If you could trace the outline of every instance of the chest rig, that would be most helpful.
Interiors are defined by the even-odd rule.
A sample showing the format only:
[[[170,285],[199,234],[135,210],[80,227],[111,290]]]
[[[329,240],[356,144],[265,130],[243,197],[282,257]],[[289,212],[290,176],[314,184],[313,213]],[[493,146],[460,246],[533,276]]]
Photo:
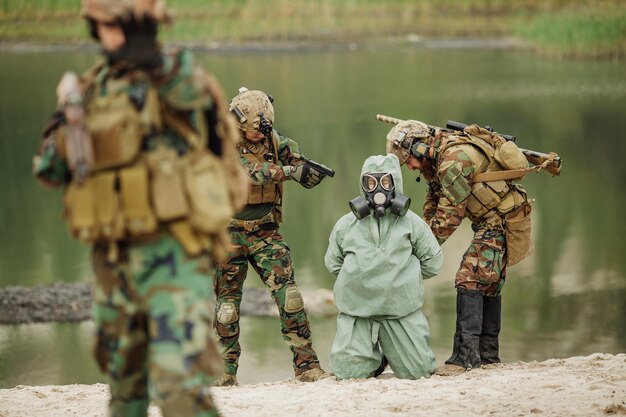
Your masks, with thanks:
[[[493,180],[488,176],[493,173],[508,170],[497,161],[495,156],[497,147],[483,138],[471,135],[452,135],[444,137],[438,151],[440,160],[446,151],[455,148],[461,148],[474,165],[474,176],[470,184],[464,186],[469,188],[467,198],[467,215],[474,224],[486,223],[492,226],[501,226],[503,216],[513,211],[527,201],[527,193],[521,185],[512,183],[510,179]],[[441,181],[441,191],[450,198],[450,191],[456,181],[465,182],[461,170],[457,172],[449,172]],[[450,199],[454,202],[454,196]]]
[[[252,164],[263,164],[267,163],[274,164],[279,164],[278,154],[279,142],[279,138],[277,132],[272,132],[271,139],[264,138],[261,142],[255,143],[248,141],[241,142],[237,145],[240,155]],[[278,184],[271,182],[271,183],[260,185],[250,184],[249,188],[247,204],[252,204],[273,203],[280,204],[280,200],[282,193],[282,184]]]
[[[182,245],[189,255],[196,255],[204,251],[213,252],[222,249],[216,247],[214,238],[221,233],[233,213],[224,167],[219,158],[207,150],[206,133],[194,129],[188,120],[182,118],[162,101],[146,74],[137,74],[132,77],[108,78],[108,69],[104,68],[90,77],[88,72],[84,79],[85,91],[85,129],[88,134],[84,140],[90,149],[90,174],[83,178],[73,177],[65,192],[64,199],[65,215],[71,232],[77,239],[87,242],[105,241],[111,243],[110,258],[115,259],[116,242],[149,240],[165,232],[171,233]],[[57,143],[61,154],[65,156],[71,168],[74,157],[68,128],[61,127],[57,133]]]

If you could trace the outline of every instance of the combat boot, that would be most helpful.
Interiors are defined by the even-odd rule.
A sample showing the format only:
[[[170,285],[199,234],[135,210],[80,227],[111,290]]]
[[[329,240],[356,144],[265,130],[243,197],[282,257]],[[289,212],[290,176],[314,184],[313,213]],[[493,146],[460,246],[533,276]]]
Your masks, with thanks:
[[[295,376],[295,379],[301,382],[313,382],[330,377],[331,375],[320,368],[312,368],[305,371],[300,374]]]
[[[388,365],[388,361],[384,354],[383,353],[380,366],[379,366],[374,373],[373,377],[376,377],[382,374],[385,370]]]
[[[457,374],[473,368],[477,368],[481,366],[481,361],[479,349],[480,336],[482,332],[483,310],[483,294],[476,290],[467,290],[463,288],[457,288],[457,297],[458,309],[457,313],[458,327],[458,348],[455,354],[446,362],[446,366],[438,368],[434,374],[448,376]]]
[[[216,381],[213,385],[217,387],[232,386],[238,386],[239,384],[236,375],[225,373],[223,373]]]
[[[460,327],[459,321],[460,313],[460,298],[457,293],[456,302],[456,320],[455,331],[453,339],[453,351],[450,358],[444,362],[447,364],[449,364],[458,356],[459,352]]]
[[[499,352],[499,336],[501,325],[501,296],[499,295],[494,297],[486,296],[483,299],[483,315],[482,332],[480,338],[480,355],[482,365],[496,363],[500,363]]]

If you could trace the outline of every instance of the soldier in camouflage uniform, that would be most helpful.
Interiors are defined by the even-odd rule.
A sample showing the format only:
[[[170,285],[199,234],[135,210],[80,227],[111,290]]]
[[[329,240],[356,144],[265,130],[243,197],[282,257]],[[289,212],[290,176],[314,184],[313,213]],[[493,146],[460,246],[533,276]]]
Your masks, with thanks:
[[[428,182],[428,190],[424,207],[423,216],[441,245],[455,231],[466,216],[471,220],[474,237],[463,258],[455,280],[457,291],[457,316],[453,352],[446,365],[437,369],[436,373],[442,375],[453,375],[486,364],[499,362],[499,337],[501,318],[501,291],[506,278],[507,257],[505,231],[505,215],[525,204],[527,197],[525,190],[520,186],[509,181],[473,182],[473,178],[476,174],[504,170],[492,157],[493,146],[480,138],[467,135],[462,132],[453,132],[432,128],[425,124],[414,120],[408,120],[398,123],[387,135],[387,151],[396,154],[402,163],[412,170],[419,170]],[[494,135],[484,129],[483,133]]]
[[[278,229],[282,218],[283,183],[288,180],[296,181],[307,189],[319,184],[323,178],[322,174],[306,165],[297,143],[273,130],[274,117],[273,98],[260,91],[241,88],[239,93],[231,102],[230,109],[238,118],[242,136],[238,147],[242,164],[250,174],[251,182],[247,205],[235,215],[229,226],[235,251],[226,262],[218,264],[215,285],[215,292],[217,300],[216,327],[223,350],[225,372],[215,385],[237,385],[236,375],[241,348],[239,342],[240,327],[239,322],[243,286],[250,263],[269,290],[279,310],[282,336],[292,352],[296,379],[303,381],[315,381],[327,375],[321,369],[317,355],[312,346],[311,332],[302,297],[294,280],[294,272],[289,249]]]
[[[223,160],[230,154],[234,165],[242,172],[236,156],[236,127],[219,87],[208,74],[195,64],[189,51],[179,50],[163,54],[156,41],[158,22],[169,20],[163,2],[158,0],[84,0],[82,14],[88,21],[92,35],[102,46],[105,60],[77,79],[78,90],[66,90],[63,81],[58,88],[59,107],[45,131],[42,143],[34,162],[35,175],[46,185],[63,186],[65,193],[65,213],[74,237],[92,244],[92,262],[96,278],[93,292],[96,329],[95,358],[101,370],[109,376],[111,394],[109,414],[118,417],[146,417],[150,400],[160,407],[164,416],[218,416],[208,386],[222,371],[222,363],[213,334],[209,272],[220,241],[201,234],[186,220],[187,210],[176,214],[176,204],[186,209],[191,205],[187,200],[175,201],[181,190],[177,167],[190,166],[186,155]],[[84,120],[77,131],[73,116],[84,113]],[[82,132],[86,135],[78,142],[72,142],[73,134]],[[212,189],[224,189],[228,184],[211,184]],[[151,159],[159,163],[146,166]]]

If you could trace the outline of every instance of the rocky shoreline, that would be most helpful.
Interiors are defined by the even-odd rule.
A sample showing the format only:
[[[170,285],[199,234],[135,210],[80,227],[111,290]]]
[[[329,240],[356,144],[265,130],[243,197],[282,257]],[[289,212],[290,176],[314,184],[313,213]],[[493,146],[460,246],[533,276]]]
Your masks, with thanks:
[[[58,283],[29,287],[20,286],[0,288],[0,325],[11,325],[42,322],[78,322],[91,319],[91,284],[86,282],[77,283]],[[244,292],[244,296],[241,308],[241,314],[245,316],[278,316],[277,310],[267,290],[263,288],[246,288]],[[332,291],[325,289],[305,289],[301,291],[309,314],[315,316],[328,316],[336,314]]]

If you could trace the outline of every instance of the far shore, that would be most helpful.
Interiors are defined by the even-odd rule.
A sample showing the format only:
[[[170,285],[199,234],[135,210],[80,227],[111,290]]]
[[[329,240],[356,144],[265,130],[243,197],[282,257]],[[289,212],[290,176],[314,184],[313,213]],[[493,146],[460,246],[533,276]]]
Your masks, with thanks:
[[[164,46],[168,48],[187,48],[199,53],[261,53],[302,52],[326,50],[350,50],[398,47],[406,47],[418,49],[529,49],[529,44],[518,38],[513,37],[473,38],[424,38],[415,34],[398,37],[390,37],[379,39],[347,40],[338,39],[332,40],[263,41],[237,42],[166,42]],[[50,43],[34,41],[6,41],[0,41],[0,52],[13,53],[66,53],[71,52],[98,53],[100,49],[97,44],[88,40],[84,42],[70,42]]]

